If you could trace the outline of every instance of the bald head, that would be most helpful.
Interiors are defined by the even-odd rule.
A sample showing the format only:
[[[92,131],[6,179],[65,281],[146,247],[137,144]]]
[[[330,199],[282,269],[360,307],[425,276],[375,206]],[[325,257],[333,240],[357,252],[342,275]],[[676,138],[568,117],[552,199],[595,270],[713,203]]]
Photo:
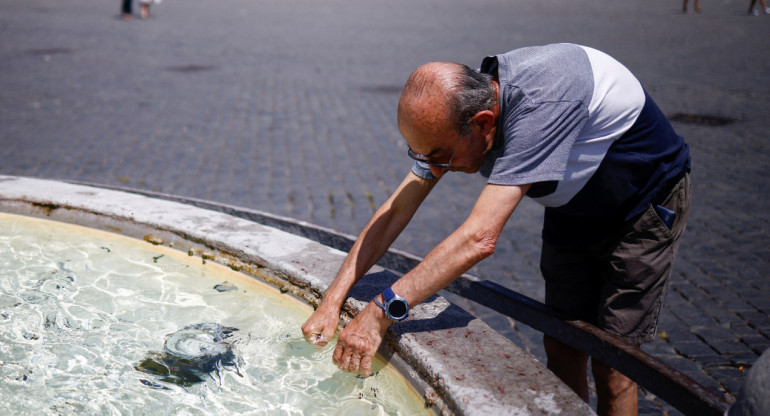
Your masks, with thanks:
[[[409,127],[425,132],[434,132],[442,129],[451,124],[450,113],[450,99],[449,95],[454,86],[453,79],[460,70],[459,64],[440,62],[433,62],[421,66],[412,73],[404,86],[398,106],[398,122],[400,128]]]
[[[461,134],[466,134],[469,130],[469,122],[477,112],[490,109],[497,102],[497,93],[491,82],[491,76],[477,72],[464,65],[444,62],[433,62],[421,66],[412,73],[403,89],[398,107],[398,124],[403,133],[404,128],[415,129],[427,134],[434,134],[447,128],[452,128]]]

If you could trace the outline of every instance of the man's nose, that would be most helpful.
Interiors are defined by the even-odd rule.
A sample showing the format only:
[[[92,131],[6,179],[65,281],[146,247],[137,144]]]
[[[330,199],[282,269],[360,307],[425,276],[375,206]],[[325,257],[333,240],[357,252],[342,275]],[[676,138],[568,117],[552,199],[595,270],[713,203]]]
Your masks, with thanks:
[[[436,178],[440,178],[447,170],[446,168],[441,168],[436,166],[430,165],[429,165],[432,175],[436,177]]]

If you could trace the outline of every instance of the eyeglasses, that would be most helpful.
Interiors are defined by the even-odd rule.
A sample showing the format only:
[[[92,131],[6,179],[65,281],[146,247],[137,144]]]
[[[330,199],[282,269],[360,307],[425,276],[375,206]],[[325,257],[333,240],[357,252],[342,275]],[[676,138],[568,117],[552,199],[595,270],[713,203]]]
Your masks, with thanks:
[[[454,169],[455,167],[451,164],[458,148],[459,148],[460,143],[464,136],[461,135],[449,160],[448,163],[438,163],[430,161],[427,156],[414,152],[409,146],[408,151],[408,156],[414,160],[428,164],[428,165],[437,167],[443,169]]]

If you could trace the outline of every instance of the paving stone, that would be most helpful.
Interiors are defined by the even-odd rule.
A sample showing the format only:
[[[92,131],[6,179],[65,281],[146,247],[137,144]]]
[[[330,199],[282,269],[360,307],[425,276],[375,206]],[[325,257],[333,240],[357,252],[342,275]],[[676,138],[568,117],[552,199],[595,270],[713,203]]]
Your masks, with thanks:
[[[719,353],[723,355],[729,355],[729,356],[745,354],[752,354],[751,349],[744,344],[738,341],[732,340],[714,340],[706,339],[705,341],[714,349]]]
[[[763,327],[770,326],[770,316],[762,312],[754,310],[755,311],[743,311],[738,314],[743,318],[746,319],[749,325],[755,328],[759,328]]]
[[[737,368],[742,367],[751,367],[757,360],[761,354],[757,354],[750,352],[742,354],[732,354],[726,355],[731,360],[732,366]]]
[[[722,312],[713,317],[720,326],[734,334],[735,334],[737,329],[743,327],[747,327],[746,321],[741,317],[736,314]],[[728,307],[725,306],[726,310],[733,310]]]
[[[691,358],[711,356],[716,356],[719,354],[713,349],[701,342],[684,342],[682,343],[673,343],[674,349],[680,354],[686,357]]]
[[[756,341],[752,340],[747,340],[749,341],[744,341],[755,354],[761,355],[762,353],[770,348],[770,342],[763,340]]]
[[[749,303],[767,316],[770,315],[770,300],[766,297],[759,295],[752,298],[748,300]]]
[[[656,340],[652,342],[646,343],[641,345],[641,349],[647,353],[659,357],[666,356],[677,357],[679,356],[677,352],[672,345],[664,341],[660,340]]]
[[[671,312],[677,315],[678,318],[694,327],[698,327],[705,328],[718,326],[712,317],[697,308],[691,307],[685,307]]]
[[[735,365],[735,362],[730,358],[734,357],[727,358],[722,356],[712,355],[706,356],[699,356],[695,358],[695,359],[700,366],[705,369],[716,367]]]
[[[691,329],[692,332],[700,337],[706,341],[719,340],[723,339],[730,340],[734,339],[734,337],[730,331],[725,329],[720,326],[716,325],[710,325],[708,326],[693,326]]]
[[[757,332],[767,338],[770,338],[770,325],[766,326],[756,327]]]
[[[727,391],[739,391],[745,381],[745,379],[748,368],[742,370],[737,368],[727,367],[716,368],[706,369],[707,373],[722,383]]]
[[[668,341],[674,344],[683,343],[703,343],[702,339],[688,329],[682,330],[676,329],[672,329],[658,328],[663,332],[664,332]]]

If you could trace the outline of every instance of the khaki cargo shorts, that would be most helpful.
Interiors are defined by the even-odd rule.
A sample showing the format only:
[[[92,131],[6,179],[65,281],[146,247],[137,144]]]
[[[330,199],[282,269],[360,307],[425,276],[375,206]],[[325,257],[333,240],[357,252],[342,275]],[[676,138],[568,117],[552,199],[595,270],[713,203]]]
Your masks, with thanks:
[[[570,248],[562,248],[543,243],[540,268],[546,282],[546,304],[561,313],[568,319],[585,321],[636,344],[652,341],[655,337],[660,310],[667,291],[668,281],[690,208],[691,190],[690,178],[688,173],[672,190],[660,205],[676,213],[676,217],[669,229],[652,204],[639,218],[620,226],[616,233],[595,244]]]

